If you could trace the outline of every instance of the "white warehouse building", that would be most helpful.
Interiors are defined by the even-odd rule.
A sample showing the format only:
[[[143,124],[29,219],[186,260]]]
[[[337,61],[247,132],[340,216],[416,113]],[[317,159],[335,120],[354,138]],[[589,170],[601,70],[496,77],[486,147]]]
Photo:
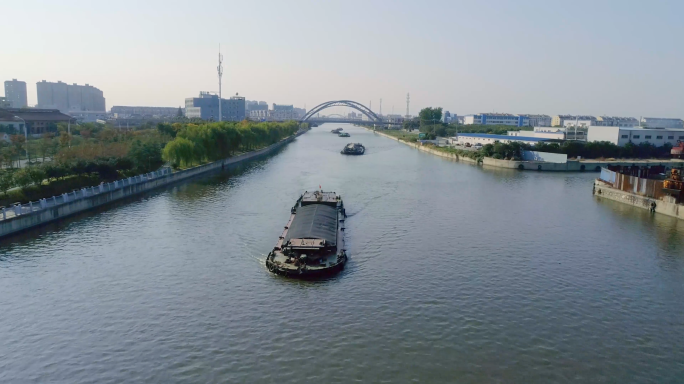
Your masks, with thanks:
[[[647,142],[656,146],[662,146],[667,143],[675,146],[679,140],[684,141],[684,129],[663,129],[632,127],[616,127],[590,126],[588,129],[587,141],[607,141],[620,146],[623,146],[630,142],[636,145]]]
[[[464,145],[468,144],[472,145],[479,144],[484,145],[489,144],[493,144],[497,141],[504,143],[518,142],[533,145],[539,142],[546,141],[549,139],[542,138],[518,136],[498,135],[474,133],[458,133],[457,138],[457,143],[460,145]]]

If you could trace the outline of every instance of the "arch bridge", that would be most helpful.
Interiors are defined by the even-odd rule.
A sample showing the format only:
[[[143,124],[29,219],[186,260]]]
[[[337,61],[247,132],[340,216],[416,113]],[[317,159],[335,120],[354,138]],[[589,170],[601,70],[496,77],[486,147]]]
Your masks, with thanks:
[[[349,100],[338,100],[334,101],[329,101],[318,105],[313,108],[307,112],[305,116],[299,122],[305,122],[319,119],[313,117],[323,110],[333,107],[348,107],[356,110],[362,113],[368,118],[370,122],[377,123],[384,123],[382,119],[371,110],[367,107],[359,103]]]

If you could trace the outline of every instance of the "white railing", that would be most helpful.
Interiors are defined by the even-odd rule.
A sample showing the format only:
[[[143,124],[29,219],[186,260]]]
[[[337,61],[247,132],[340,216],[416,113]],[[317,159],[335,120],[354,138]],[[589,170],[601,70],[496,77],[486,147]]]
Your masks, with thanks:
[[[129,186],[145,182],[168,175],[172,173],[170,168],[163,168],[163,169],[153,172],[107,183],[102,183],[98,186],[88,187],[84,188],[60,195],[29,202],[24,204],[16,203],[9,207],[2,207],[0,220],[5,220],[33,212],[47,209],[62,204],[97,195],[106,193]]]

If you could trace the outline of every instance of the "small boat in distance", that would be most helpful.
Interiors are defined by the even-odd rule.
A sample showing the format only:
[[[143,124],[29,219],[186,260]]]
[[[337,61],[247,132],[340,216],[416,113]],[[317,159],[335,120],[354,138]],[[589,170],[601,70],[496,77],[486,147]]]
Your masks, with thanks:
[[[342,132],[337,136],[342,137],[350,137],[350,134],[345,132]]]
[[[350,143],[345,146],[341,152],[341,154],[350,155],[363,155],[365,152],[365,148],[362,144],[358,143]]]
[[[335,134],[339,134],[343,129],[342,128],[339,128],[331,130],[331,133]]]
[[[344,247],[344,225],[346,214],[341,197],[334,192],[315,191],[311,192],[306,191],[291,209],[291,216],[276,245],[266,258],[266,266],[270,272],[287,276],[302,278],[315,277],[339,272],[343,269],[347,259],[346,251]]]

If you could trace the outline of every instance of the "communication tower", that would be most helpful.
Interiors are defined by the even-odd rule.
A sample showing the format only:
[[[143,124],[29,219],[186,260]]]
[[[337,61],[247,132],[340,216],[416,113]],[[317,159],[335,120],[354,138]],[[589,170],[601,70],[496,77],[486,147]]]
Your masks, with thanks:
[[[409,113],[410,97],[410,93],[407,93],[406,102],[406,118],[409,118],[410,114]]]
[[[223,60],[223,56],[221,53],[220,49],[220,45],[219,44],[218,64],[217,68],[219,85],[219,104],[218,121],[221,122],[222,120],[222,112],[221,108],[222,104],[222,82],[223,68],[222,64]]]

